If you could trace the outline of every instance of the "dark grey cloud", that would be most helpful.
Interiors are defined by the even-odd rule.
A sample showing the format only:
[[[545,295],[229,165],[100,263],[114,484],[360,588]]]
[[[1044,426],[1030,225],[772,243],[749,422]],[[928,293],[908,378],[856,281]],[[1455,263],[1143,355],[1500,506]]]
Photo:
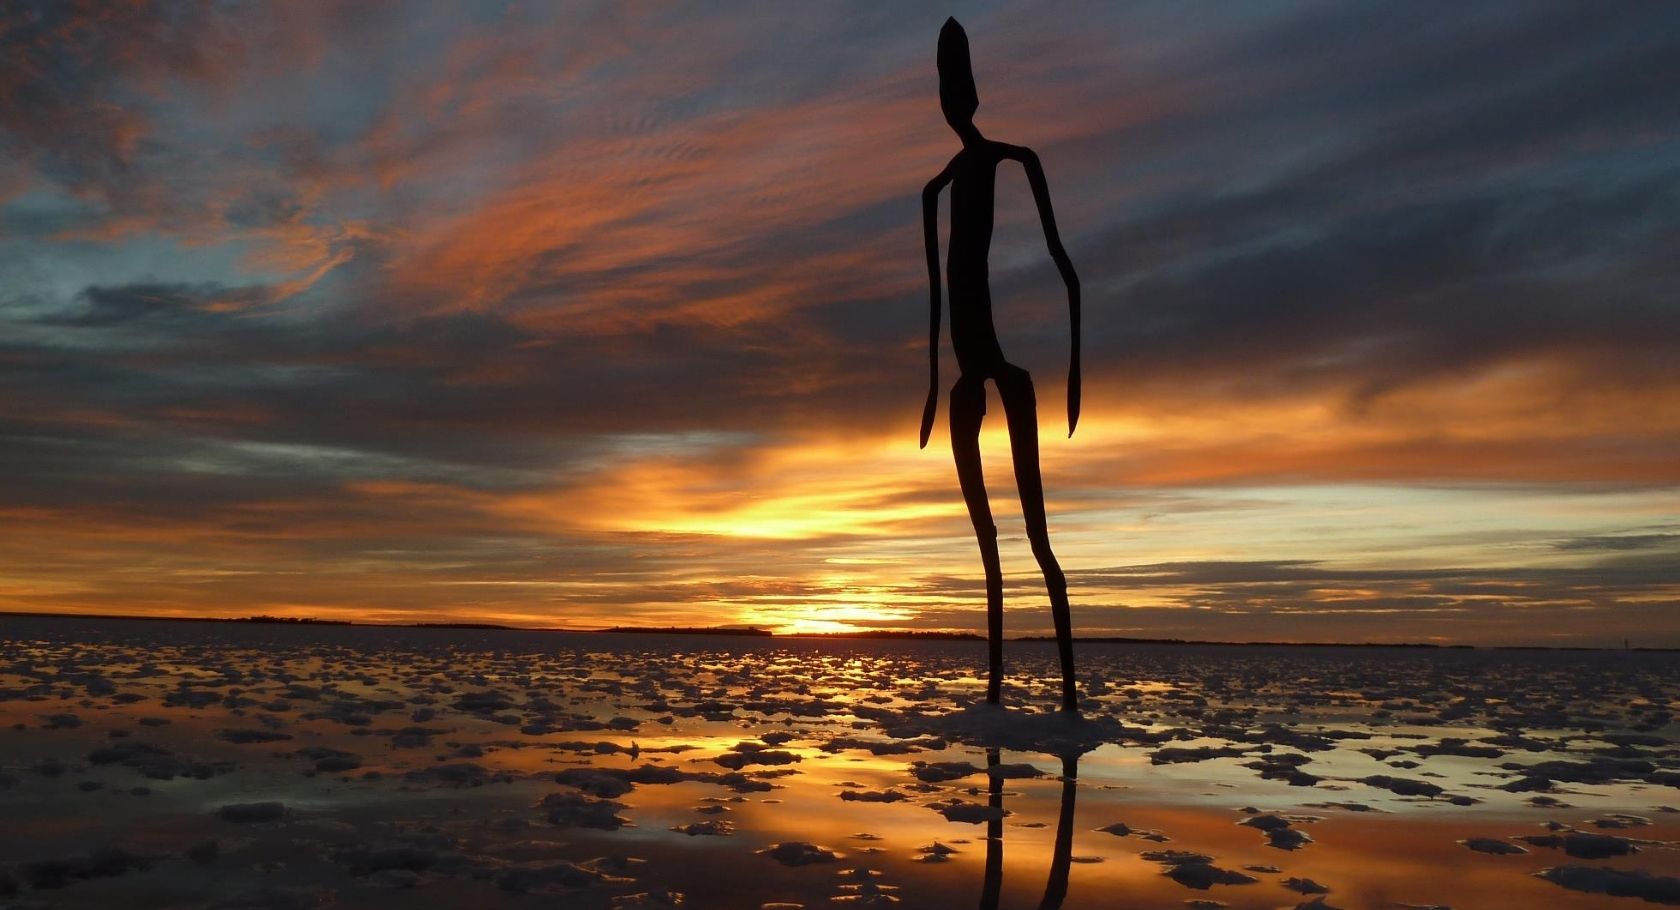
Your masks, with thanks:
[[[1680,595],[1680,554],[1671,553],[1640,560],[1608,561],[1589,567],[1444,567],[1421,569],[1342,569],[1309,560],[1234,560],[1158,563],[1069,571],[1075,626],[1089,634],[1130,634],[1222,640],[1420,640],[1455,628],[1448,637],[1487,641],[1569,641],[1608,644],[1606,630],[1642,628],[1647,642],[1671,642],[1675,629],[1672,611]],[[950,605],[932,607],[894,626],[981,629],[984,596],[980,579],[930,576],[917,580],[916,593]],[[1048,612],[1042,609],[1042,586],[1037,578],[1023,573],[1006,578],[1006,603],[1017,604],[1008,621],[1017,634],[1041,634],[1049,630]]]
[[[1312,560],[1174,562],[1082,570],[1072,573],[1092,584],[1145,587],[1204,585],[1224,587],[1236,585],[1284,585],[1294,591],[1313,586],[1354,586],[1370,583],[1421,583],[1445,585],[1452,594],[1480,590],[1483,583],[1505,590],[1517,590],[1530,581],[1543,581],[1555,585],[1634,589],[1649,582],[1670,580],[1680,565],[1680,557],[1672,556],[1648,564],[1607,568],[1588,567],[1544,568],[1537,567],[1481,569],[1443,567],[1420,569],[1349,569],[1329,567]]]
[[[1578,351],[1594,361],[1601,382],[1660,373],[1672,382],[1680,282],[1665,251],[1680,237],[1680,147],[1674,138],[1680,102],[1661,86],[1679,77],[1680,41],[1672,6],[1633,3],[1607,16],[1573,5],[1483,6],[1456,16],[1395,5],[1319,7],[1269,30],[1243,36],[1159,79],[1162,84],[1221,77],[1181,112],[1122,133],[1090,153],[1095,164],[1140,179],[1188,154],[1201,181],[1116,214],[1106,233],[1073,239],[1092,286],[1092,369],[1113,371],[1110,383],[1227,381],[1239,362],[1255,389],[1352,384],[1361,395],[1522,357]],[[1051,352],[1058,347],[1054,324],[1032,313],[1017,319],[1017,329]],[[1017,278],[1017,289],[1052,292],[1053,272],[1045,264]]]
[[[1571,538],[1554,543],[1556,549],[1566,551],[1611,552],[1628,551],[1640,551],[1656,549],[1680,548],[1680,534],[1670,533],[1647,533],[1643,534],[1599,535]]]
[[[1672,378],[1680,282],[1664,253],[1680,235],[1680,152],[1662,128],[1676,121],[1673,94],[1660,90],[1676,59],[1669,5],[1627,3],[1608,14],[1568,4],[1495,6],[1453,15],[1393,5],[1311,5],[1246,32],[1226,28],[1201,44],[1179,23],[1180,46],[1154,70],[1120,69],[1125,79],[1191,86],[1183,108],[1098,139],[1107,170],[1058,175],[1073,190],[1105,198],[1139,169],[1183,158],[1204,175],[1192,188],[1113,212],[1099,230],[1071,237],[1089,288],[1086,361],[1095,386],[1240,380],[1256,391],[1329,383],[1368,398],[1409,382],[1529,355],[1581,350],[1606,382],[1625,372]],[[406,380],[499,365],[517,379],[465,388],[417,387],[412,399],[452,423],[476,412],[487,429],[507,424],[509,401],[534,419],[613,424],[632,412],[661,427],[707,411],[707,419],[832,420],[864,426],[914,403],[902,377],[916,375],[922,300],[913,294],[801,305],[775,325],[743,327],[659,326],[642,337],[493,351],[474,337],[407,332],[433,364],[401,370]],[[835,214],[740,252],[753,260],[795,259],[914,221],[912,186],[902,201],[812,206]],[[997,275],[1000,314],[1030,360],[1056,363],[1064,346],[1048,264]],[[101,106],[114,78],[95,68],[56,80],[37,73],[60,111],[19,110],[20,123],[76,117],[77,106]],[[97,51],[59,44],[68,7],[41,10],[18,35],[35,56],[68,70]],[[234,224],[285,223],[300,216],[296,197],[257,186],[225,209]],[[200,14],[152,12],[137,34],[159,34],[166,49],[220,31]],[[610,288],[621,277],[605,271],[578,285],[519,287],[509,305]],[[838,35],[824,35],[823,79],[873,67]],[[753,379],[795,369],[811,379],[796,398],[778,396]],[[898,31],[874,13],[845,26],[860,45]],[[159,55],[180,73],[206,73],[211,66],[186,47]],[[771,51],[745,69],[770,72],[793,65]],[[369,305],[384,294],[376,281],[352,285]],[[211,347],[200,356],[244,360],[244,350]],[[354,336],[364,328],[340,320],[320,329]],[[337,345],[347,361],[358,346],[354,339]],[[65,318],[110,318],[108,309]],[[90,287],[84,302],[113,291]]]
[[[0,97],[0,148],[29,159],[40,169],[79,194],[97,195],[115,208],[138,205],[161,190],[137,165],[152,126],[131,93],[133,81],[155,75],[207,78],[218,65],[216,47],[207,31],[212,15],[209,3],[145,3],[115,5],[90,2],[26,2],[9,6],[0,29],[0,82],[9,89]]]
[[[149,283],[111,287],[91,285],[82,291],[77,302],[81,305],[77,311],[54,313],[38,318],[42,324],[81,327],[105,327],[128,328],[132,322],[178,323],[191,318],[192,314],[214,308],[245,310],[268,302],[272,298],[269,289],[263,286],[227,287],[205,284]]]

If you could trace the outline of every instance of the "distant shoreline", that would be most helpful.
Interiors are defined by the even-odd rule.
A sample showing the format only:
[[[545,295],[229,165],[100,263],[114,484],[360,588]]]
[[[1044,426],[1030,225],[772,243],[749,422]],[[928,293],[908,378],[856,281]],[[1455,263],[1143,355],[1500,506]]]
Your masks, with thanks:
[[[593,631],[606,634],[658,634],[681,635],[710,635],[756,637],[774,637],[775,633],[769,630],[755,627],[736,628],[726,627],[613,627]]]
[[[439,629],[586,634],[710,636],[783,639],[945,641],[984,642],[985,636],[968,632],[897,630],[862,630],[855,632],[817,633],[779,633],[755,627],[647,627],[625,626],[606,628],[552,627],[531,627],[482,622],[371,623],[340,620],[262,616],[240,617],[188,617],[123,614],[79,614],[38,611],[0,611],[0,622],[8,618],[36,618],[82,620],[115,620],[161,622],[195,622],[244,625],[318,626],[333,627]],[[1126,644],[1180,646],[1348,648],[1382,648],[1423,650],[1550,651],[1671,653],[1680,652],[1680,648],[1639,646],[1629,648],[1597,647],[1581,645],[1488,645],[1413,643],[1277,641],[1230,641],[1120,636],[1074,637],[1077,644]],[[1006,638],[1009,642],[1053,643],[1053,636],[1037,635]]]

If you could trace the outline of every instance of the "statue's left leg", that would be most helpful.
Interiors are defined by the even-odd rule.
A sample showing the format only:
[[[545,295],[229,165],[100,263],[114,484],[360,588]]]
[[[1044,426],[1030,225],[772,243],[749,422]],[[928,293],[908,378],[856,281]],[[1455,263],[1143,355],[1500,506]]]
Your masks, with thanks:
[[[1050,546],[1043,489],[1039,465],[1035,392],[1030,375],[1024,370],[1009,364],[994,377],[1006,414],[1016,478],[1028,537],[1044,578],[1050,601],[1062,673],[1062,710],[1077,713],[1078,699],[1072,650],[1071,622],[1065,577]]]

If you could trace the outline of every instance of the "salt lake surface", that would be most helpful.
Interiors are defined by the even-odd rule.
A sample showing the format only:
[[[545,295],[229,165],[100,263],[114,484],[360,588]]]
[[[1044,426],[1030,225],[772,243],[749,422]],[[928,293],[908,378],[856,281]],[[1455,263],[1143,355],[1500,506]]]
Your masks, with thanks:
[[[1084,721],[1058,717],[1052,647],[1011,642],[1003,712],[981,707],[984,645],[970,642],[837,641],[13,618],[0,619],[0,907],[929,907],[1558,907],[1626,907],[1680,903],[1680,655],[1655,653],[1118,645],[1080,647]]]

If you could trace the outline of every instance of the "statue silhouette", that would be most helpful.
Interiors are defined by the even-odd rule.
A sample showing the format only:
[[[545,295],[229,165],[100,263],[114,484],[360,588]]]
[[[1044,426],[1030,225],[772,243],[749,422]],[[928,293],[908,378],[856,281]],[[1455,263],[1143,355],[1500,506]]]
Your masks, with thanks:
[[[986,577],[989,672],[987,702],[999,702],[1002,668],[1002,579],[995,527],[983,478],[978,436],[986,409],[985,380],[992,380],[1003,403],[1026,530],[1049,594],[1061,666],[1063,711],[1078,712],[1066,580],[1050,546],[1038,454],[1036,400],[1030,374],[1005,360],[993,325],[988,278],[988,254],[993,227],[996,167],[1003,159],[1022,163],[1041,219],[1049,251],[1068,290],[1072,347],[1068,386],[1069,437],[1077,424],[1080,401],[1080,295],[1078,279],[1058,235],[1045,176],[1033,150],[986,139],[972,122],[978,103],[966,33],[954,18],[947,20],[940,32],[937,57],[942,111],[964,146],[923,191],[924,236],[930,284],[930,387],[921,425],[920,446],[927,445],[937,408],[941,301],[937,228],[939,192],[949,183],[951,220],[947,265],[952,345],[961,371],[949,398],[952,446],[962,491],[977,536]]]

